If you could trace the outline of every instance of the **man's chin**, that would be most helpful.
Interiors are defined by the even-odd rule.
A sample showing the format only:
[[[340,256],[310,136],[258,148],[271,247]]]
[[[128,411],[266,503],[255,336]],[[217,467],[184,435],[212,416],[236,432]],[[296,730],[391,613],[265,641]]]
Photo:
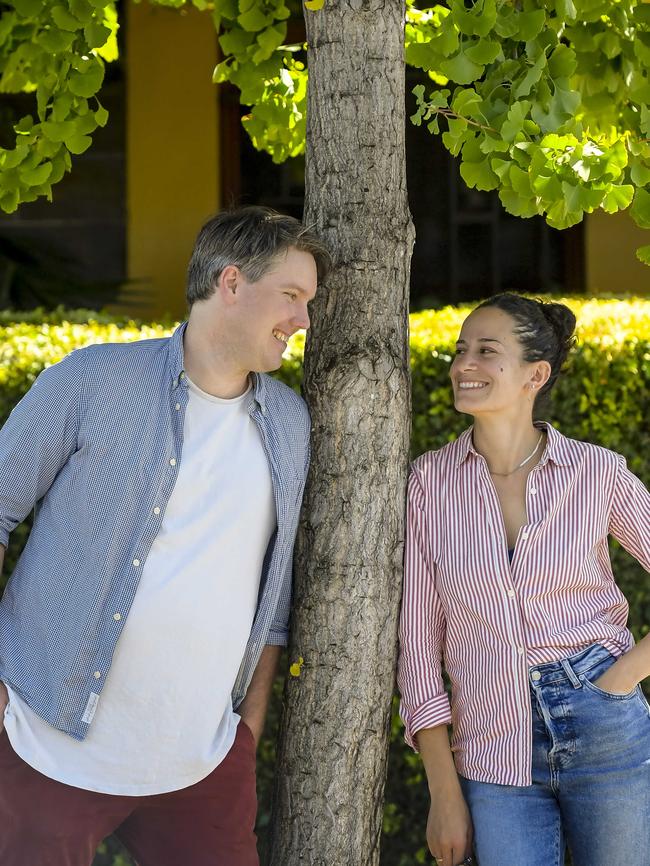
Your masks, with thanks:
[[[258,373],[270,373],[279,370],[282,365],[283,361],[282,357],[278,360],[274,360],[268,359],[264,362],[262,362],[251,368],[251,372]]]

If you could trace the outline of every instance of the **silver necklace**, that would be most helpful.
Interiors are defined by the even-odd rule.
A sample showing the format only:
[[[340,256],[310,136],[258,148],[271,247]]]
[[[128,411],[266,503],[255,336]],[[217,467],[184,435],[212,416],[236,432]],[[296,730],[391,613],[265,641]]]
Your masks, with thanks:
[[[507,473],[500,473],[489,470],[491,475],[495,475],[499,477],[508,477],[516,472],[524,466],[534,457],[538,450],[542,441],[543,437],[543,432],[542,432],[533,451],[521,462],[517,465],[514,469]]]

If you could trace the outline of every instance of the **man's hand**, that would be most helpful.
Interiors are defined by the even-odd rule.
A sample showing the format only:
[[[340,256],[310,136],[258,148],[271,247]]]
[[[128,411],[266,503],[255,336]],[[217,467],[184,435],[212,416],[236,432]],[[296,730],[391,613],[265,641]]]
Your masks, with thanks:
[[[4,728],[4,712],[9,702],[9,698],[8,693],[6,687],[2,681],[0,681],[0,733]]]
[[[257,746],[261,738],[263,732],[266,713],[281,650],[278,646],[266,645],[263,650],[244,699],[236,711],[250,730]]]
[[[458,866],[467,858],[471,857],[472,849],[473,830],[469,811],[461,791],[457,786],[454,790],[442,789],[433,793],[427,824],[427,841],[431,853],[436,859],[438,866]]]

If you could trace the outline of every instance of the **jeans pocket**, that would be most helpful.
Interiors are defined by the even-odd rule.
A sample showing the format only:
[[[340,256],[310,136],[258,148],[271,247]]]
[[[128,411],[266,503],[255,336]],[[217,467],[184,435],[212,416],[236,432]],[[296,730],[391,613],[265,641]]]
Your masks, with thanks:
[[[640,688],[638,685],[633,690],[627,693],[619,694],[609,692],[600,688],[588,679],[584,678],[583,680],[583,684],[586,689],[603,698],[613,702],[617,702],[633,700],[638,695]]]

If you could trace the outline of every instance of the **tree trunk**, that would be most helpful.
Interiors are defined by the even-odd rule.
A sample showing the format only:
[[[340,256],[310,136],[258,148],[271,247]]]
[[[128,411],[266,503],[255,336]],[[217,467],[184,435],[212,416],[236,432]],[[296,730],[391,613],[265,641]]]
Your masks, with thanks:
[[[404,500],[409,441],[408,285],[413,233],[406,192],[403,35],[404,3],[400,0],[326,0],[322,11],[306,14],[309,49],[309,81],[305,221],[314,226],[336,256],[336,266],[315,301],[306,352],[304,389],[313,421],[311,468],[296,552],[295,591],[290,663],[305,659],[299,676],[288,676],[280,735],[271,836],[270,866],[377,866],[396,654],[397,615],[400,596]]]

